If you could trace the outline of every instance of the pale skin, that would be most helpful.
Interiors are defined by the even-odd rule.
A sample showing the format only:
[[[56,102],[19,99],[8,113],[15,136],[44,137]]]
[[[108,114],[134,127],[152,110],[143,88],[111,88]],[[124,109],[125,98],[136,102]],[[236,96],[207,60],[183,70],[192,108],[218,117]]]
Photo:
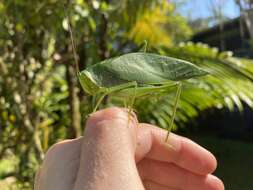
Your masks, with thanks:
[[[128,110],[117,108],[110,108],[92,113],[86,124],[86,128],[84,136],[73,140],[68,140],[58,143],[50,148],[46,155],[43,163],[40,169],[37,173],[35,185],[35,190],[145,190],[225,190],[221,180],[211,174],[216,168],[217,163],[215,158],[210,152],[188,139],[172,133],[170,133],[167,144],[164,141],[168,132],[164,130],[149,124],[138,123],[136,117],[133,113],[130,120]]]

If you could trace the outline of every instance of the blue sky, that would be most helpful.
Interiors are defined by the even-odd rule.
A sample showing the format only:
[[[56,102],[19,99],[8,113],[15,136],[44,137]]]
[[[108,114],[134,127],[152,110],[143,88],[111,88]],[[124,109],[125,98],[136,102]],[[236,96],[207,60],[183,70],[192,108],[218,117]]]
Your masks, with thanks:
[[[223,6],[223,10],[226,16],[233,18],[237,17],[239,14],[239,10],[235,3],[234,4],[234,0],[188,0],[186,4],[182,7],[180,9],[180,13],[189,18],[190,16],[191,20],[198,18],[204,18],[209,16],[212,14],[210,10],[210,6],[211,6],[210,2],[213,1],[222,1],[224,2]]]

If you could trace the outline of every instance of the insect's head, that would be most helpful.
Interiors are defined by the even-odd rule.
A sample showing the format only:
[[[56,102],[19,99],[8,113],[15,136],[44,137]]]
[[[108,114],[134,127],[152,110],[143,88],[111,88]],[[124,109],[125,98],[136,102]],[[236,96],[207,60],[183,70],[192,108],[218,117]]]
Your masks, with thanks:
[[[92,78],[90,74],[88,73],[90,72],[88,72],[84,70],[85,71],[83,71],[79,73],[78,72],[78,77],[81,85],[84,91],[89,94],[92,95],[94,95],[98,93],[99,89],[100,88]]]

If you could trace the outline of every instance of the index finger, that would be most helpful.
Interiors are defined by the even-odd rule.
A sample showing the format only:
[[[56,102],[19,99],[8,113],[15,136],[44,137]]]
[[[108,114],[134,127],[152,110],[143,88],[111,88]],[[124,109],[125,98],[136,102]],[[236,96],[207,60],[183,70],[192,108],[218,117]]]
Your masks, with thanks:
[[[156,160],[166,162],[174,163],[180,167],[195,173],[203,175],[211,173],[216,169],[217,162],[213,154],[199,145],[192,141],[184,137],[171,133],[170,134],[167,142],[165,142],[166,134],[167,136],[167,131],[165,130],[149,124],[139,124],[138,131],[137,135],[138,135],[137,145],[136,152],[136,160],[137,162],[143,159],[143,158],[147,158]]]

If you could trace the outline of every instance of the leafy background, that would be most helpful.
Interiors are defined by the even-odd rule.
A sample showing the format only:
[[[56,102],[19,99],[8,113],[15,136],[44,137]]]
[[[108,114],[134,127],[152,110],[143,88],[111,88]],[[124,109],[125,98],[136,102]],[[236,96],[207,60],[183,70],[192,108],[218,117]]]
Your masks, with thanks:
[[[253,60],[233,57],[230,52],[221,52],[204,44],[187,42],[190,38],[194,31],[183,16],[176,10],[179,4],[162,0],[141,0],[137,1],[127,0],[75,0],[67,3],[59,0],[5,0],[0,2],[0,132],[0,189],[32,189],[34,175],[46,152],[51,145],[66,138],[75,138],[82,134],[86,116],[91,110],[91,98],[83,93],[77,81],[72,49],[68,31],[66,15],[70,15],[70,21],[73,28],[77,49],[79,68],[83,69],[92,64],[109,57],[139,50],[144,40],[148,41],[148,51],[188,60],[210,72],[209,76],[184,82],[182,94],[174,128],[177,132],[195,140],[215,153],[219,162],[217,173],[224,181],[227,188],[232,189],[249,190],[253,185],[251,181],[252,175],[249,171],[249,165],[253,157],[249,153],[253,151],[252,141],[238,140],[221,137],[224,127],[227,126],[226,131],[234,130],[229,123],[222,122],[224,117],[226,121],[242,117],[244,108],[251,109],[253,105]],[[173,90],[154,101],[150,98],[137,100],[135,105],[140,121],[152,123],[164,128],[168,126],[175,94]],[[100,108],[110,106],[114,103],[109,97]],[[240,122],[237,128],[241,127],[244,123]]]

